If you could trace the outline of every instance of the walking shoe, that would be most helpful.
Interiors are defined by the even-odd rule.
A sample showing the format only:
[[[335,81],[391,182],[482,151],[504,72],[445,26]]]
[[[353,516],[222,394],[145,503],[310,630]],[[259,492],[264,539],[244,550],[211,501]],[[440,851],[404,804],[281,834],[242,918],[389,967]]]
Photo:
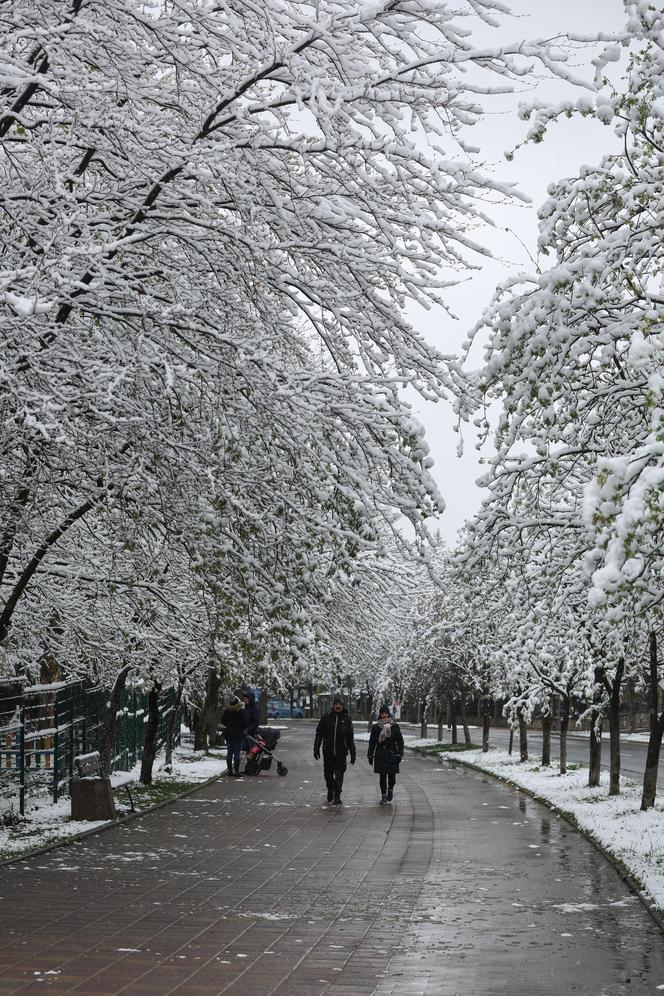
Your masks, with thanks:
[[[334,794],[332,790],[328,790],[327,795],[327,802],[329,803],[333,801],[334,795]]]
[[[393,790],[389,789],[387,793],[387,802],[391,802],[393,799]]]
[[[340,795],[336,794],[335,793],[333,801],[335,805],[339,805],[341,804],[341,800]]]
[[[387,801],[388,797],[386,794],[383,794],[382,796],[379,804],[381,805],[385,805]]]

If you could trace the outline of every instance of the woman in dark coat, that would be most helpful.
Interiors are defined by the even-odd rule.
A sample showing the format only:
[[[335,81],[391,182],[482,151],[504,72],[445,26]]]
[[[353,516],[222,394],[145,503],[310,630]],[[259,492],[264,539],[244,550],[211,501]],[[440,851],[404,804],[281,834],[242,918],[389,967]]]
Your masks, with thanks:
[[[404,741],[398,724],[391,718],[390,709],[386,704],[380,707],[378,719],[371,730],[368,752],[368,760],[373,766],[375,772],[380,775],[381,805],[392,801],[396,777],[404,750]]]
[[[223,711],[221,723],[223,728],[227,746],[227,762],[228,774],[232,776],[239,776],[240,756],[246,724],[246,717],[241,698],[236,694],[232,694],[228,705]]]

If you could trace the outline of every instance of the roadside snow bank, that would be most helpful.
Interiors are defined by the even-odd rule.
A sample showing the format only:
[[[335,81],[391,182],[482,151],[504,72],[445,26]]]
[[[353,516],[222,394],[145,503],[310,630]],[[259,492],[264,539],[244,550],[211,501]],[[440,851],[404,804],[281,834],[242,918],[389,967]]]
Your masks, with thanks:
[[[410,735],[404,734],[402,729],[402,733],[405,747],[411,748],[425,746],[434,746],[440,743],[437,738],[428,738],[424,739]],[[354,738],[356,742],[368,742],[370,738],[370,734],[366,732],[364,733],[355,733]]]
[[[525,789],[563,814],[570,817],[614,859],[623,864],[642,887],[645,896],[660,912],[664,912],[664,803],[660,798],[652,810],[640,812],[641,784],[622,779],[620,797],[607,797],[608,774],[603,773],[603,784],[598,788],[588,788],[587,783],[587,769],[573,770],[561,776],[556,767],[542,768],[534,761],[519,763],[505,751],[494,750],[486,754],[471,753],[450,755],[442,753],[438,756],[442,760],[483,770]]]

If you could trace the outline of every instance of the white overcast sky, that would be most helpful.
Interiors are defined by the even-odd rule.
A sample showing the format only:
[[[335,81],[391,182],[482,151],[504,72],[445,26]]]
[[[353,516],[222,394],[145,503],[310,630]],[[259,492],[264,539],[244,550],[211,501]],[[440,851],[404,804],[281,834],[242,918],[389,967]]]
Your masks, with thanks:
[[[526,252],[513,233],[517,233],[531,254],[536,255],[537,209],[547,199],[546,186],[560,177],[576,175],[581,165],[598,163],[602,155],[616,148],[612,130],[588,119],[567,120],[553,127],[544,143],[521,148],[512,163],[505,160],[504,152],[521,142],[529,126],[517,116],[518,103],[537,95],[555,102],[582,94],[562,81],[547,81],[536,91],[516,93],[511,98],[485,98],[487,113],[483,121],[468,132],[468,139],[481,148],[481,160],[495,165],[495,172],[501,179],[513,181],[533,200],[530,207],[516,203],[494,215],[498,228],[487,234],[486,243],[502,261],[492,260],[460,287],[454,288],[447,296],[459,320],[453,322],[445,315],[418,312],[411,317],[419,329],[443,352],[458,352],[467,332],[478,319],[497,285],[514,270],[533,270]],[[448,406],[423,403],[418,397],[414,408],[424,424],[435,465],[433,473],[447,506],[439,524],[442,536],[452,545],[463,522],[477,510],[483,493],[474,483],[482,471],[472,437],[465,433],[465,456],[456,458],[457,435],[452,431],[452,415]],[[549,38],[566,31],[579,34],[620,32],[626,20],[622,0],[507,0],[515,18],[504,18],[504,26],[492,33],[495,44],[528,38]],[[588,65],[583,75],[592,79],[592,67]],[[585,57],[579,56],[579,67]]]

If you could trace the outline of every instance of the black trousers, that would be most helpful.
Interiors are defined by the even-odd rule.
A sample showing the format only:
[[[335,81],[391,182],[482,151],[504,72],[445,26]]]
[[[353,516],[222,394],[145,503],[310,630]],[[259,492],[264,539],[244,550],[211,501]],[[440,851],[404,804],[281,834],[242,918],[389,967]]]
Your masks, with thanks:
[[[241,749],[242,749],[242,738],[234,739],[227,739],[227,766],[230,771],[234,761],[236,765],[239,765]]]
[[[389,789],[393,789],[396,781],[396,773],[392,772],[388,773],[380,773],[379,777],[381,793],[386,795],[389,784]]]
[[[324,777],[328,791],[332,792],[336,795],[340,795],[342,790],[343,784],[344,774],[346,766],[344,760],[333,756],[327,758],[324,754],[323,763]]]

